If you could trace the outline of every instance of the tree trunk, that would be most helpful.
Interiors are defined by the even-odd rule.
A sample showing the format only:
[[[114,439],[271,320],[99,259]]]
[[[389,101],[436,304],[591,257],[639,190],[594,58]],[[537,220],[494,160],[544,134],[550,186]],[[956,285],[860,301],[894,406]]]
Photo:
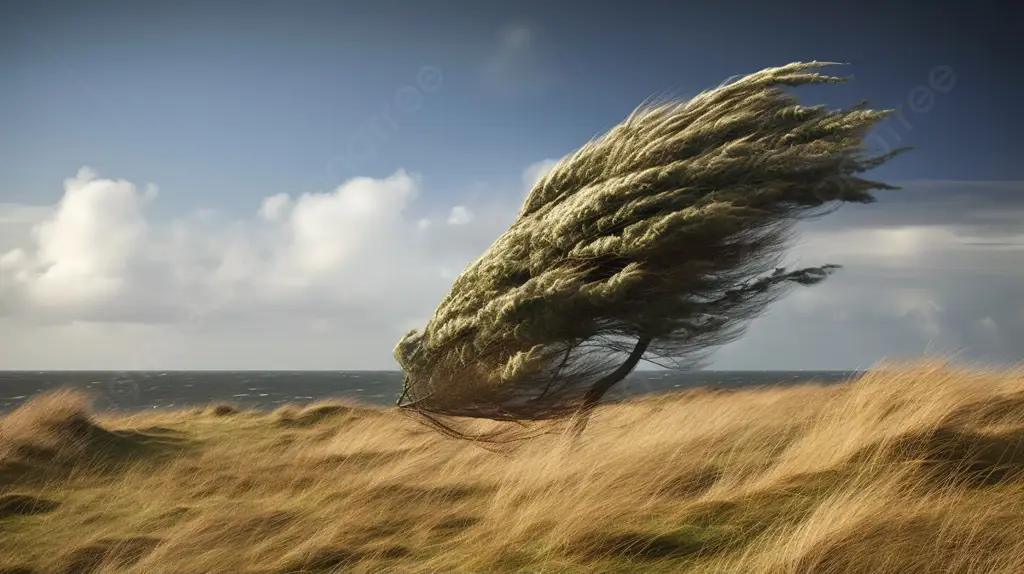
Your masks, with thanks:
[[[613,386],[622,380],[634,369],[641,359],[651,341],[651,337],[643,336],[637,342],[634,348],[624,363],[611,373],[598,381],[590,388],[584,396],[582,405],[573,417],[572,432],[577,439],[586,428],[590,416],[600,400]]]

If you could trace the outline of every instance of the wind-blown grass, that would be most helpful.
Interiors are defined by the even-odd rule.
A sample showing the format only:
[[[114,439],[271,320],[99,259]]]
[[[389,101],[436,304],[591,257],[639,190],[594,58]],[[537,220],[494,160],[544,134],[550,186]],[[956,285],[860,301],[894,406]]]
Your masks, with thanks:
[[[90,412],[82,396],[72,393],[38,397],[0,422],[0,571],[43,573],[103,572],[160,574],[334,572],[594,572],[807,573],[986,572],[1012,574],[1024,568],[1024,372],[969,371],[938,363],[879,368],[851,383],[718,391],[706,389],[640,398],[598,407],[587,433],[577,441],[554,435],[539,437],[503,455],[433,433],[399,411],[339,401],[267,412],[239,411],[226,415],[203,409],[124,416]],[[506,423],[475,421],[480,430]]]

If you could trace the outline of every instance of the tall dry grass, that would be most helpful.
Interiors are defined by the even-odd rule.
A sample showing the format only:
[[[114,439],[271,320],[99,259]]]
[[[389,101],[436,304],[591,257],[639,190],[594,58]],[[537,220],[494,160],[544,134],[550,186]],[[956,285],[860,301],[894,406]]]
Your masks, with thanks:
[[[72,393],[40,397],[0,421],[0,572],[283,573],[298,572],[699,572],[771,573],[1024,572],[1024,373],[965,370],[937,362],[879,368],[856,381],[836,386],[807,385],[726,391],[700,390],[633,400],[600,408],[581,442],[545,435],[505,455],[441,437],[395,411],[339,401],[262,413],[224,408],[124,416],[89,414],[82,397]]]

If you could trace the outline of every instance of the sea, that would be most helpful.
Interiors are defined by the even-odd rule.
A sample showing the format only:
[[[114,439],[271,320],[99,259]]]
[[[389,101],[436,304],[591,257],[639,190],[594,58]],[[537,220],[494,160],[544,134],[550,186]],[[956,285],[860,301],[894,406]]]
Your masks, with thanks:
[[[60,388],[85,389],[94,399],[94,406],[101,410],[136,412],[154,409],[172,409],[226,402],[245,408],[271,410],[283,404],[306,404],[320,399],[347,398],[371,404],[392,405],[401,395],[403,375],[397,371],[43,371],[0,371],[0,413],[12,411],[36,394]],[[615,388],[608,398],[622,397],[701,387],[736,388],[753,386],[815,382],[825,384],[841,383],[857,376],[857,371],[732,371],[695,370],[691,371],[635,371]]]

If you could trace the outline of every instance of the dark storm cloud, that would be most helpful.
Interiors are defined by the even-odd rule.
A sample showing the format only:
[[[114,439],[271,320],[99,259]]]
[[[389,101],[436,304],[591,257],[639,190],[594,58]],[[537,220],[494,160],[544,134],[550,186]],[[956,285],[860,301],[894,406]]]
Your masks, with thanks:
[[[847,369],[868,367],[882,359],[898,359],[932,355],[955,354],[959,359],[1007,364],[1024,360],[1024,304],[1020,295],[1024,286],[1024,277],[1004,274],[978,275],[928,271],[900,272],[878,267],[850,266],[820,286],[791,295],[754,324],[745,338],[719,352],[716,366],[724,368],[784,368],[798,357],[800,366],[810,369]]]
[[[910,225],[948,226],[965,235],[987,237],[1018,233],[1024,233],[1024,182],[913,181],[901,183],[903,189],[878,192],[875,204],[845,206],[835,213],[811,224],[809,228],[834,230],[848,228],[873,227],[898,227]]]
[[[844,267],[822,285],[794,292],[753,324],[747,336],[717,353],[716,368],[784,368],[795,363],[810,369],[865,368],[882,359],[917,357],[926,354],[954,354],[960,359],[1008,364],[1024,361],[1024,182],[968,182],[920,181],[904,184],[904,189],[880,193],[879,203],[849,207],[802,227],[803,235],[792,253],[802,264],[839,263]]]

